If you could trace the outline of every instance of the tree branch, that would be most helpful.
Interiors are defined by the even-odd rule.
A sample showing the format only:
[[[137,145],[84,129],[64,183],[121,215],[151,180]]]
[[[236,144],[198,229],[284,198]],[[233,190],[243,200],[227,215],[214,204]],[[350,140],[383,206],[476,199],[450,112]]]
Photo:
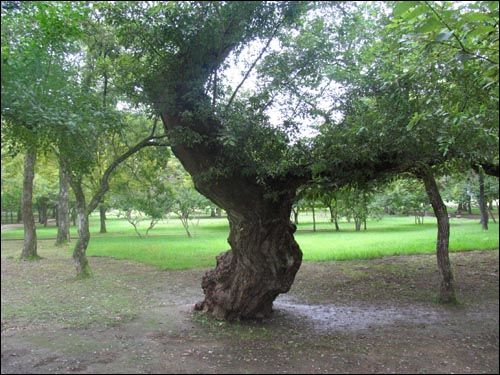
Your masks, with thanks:
[[[266,44],[262,50],[259,55],[254,61],[246,73],[242,80],[238,85],[227,103],[225,108],[226,110],[229,108],[236,96],[236,95],[241,87],[248,78],[250,74],[262,57],[267,50],[270,44],[276,35],[280,27],[283,23],[284,19],[282,19],[276,26],[272,34],[269,38]]]
[[[109,179],[112,173],[118,166],[118,165],[137,152],[146,147],[155,146],[168,146],[168,144],[166,143],[157,142],[157,140],[163,139],[167,137],[166,135],[158,136],[154,136],[158,120],[158,117],[156,117],[154,123],[153,128],[149,136],[145,138],[130,148],[124,153],[115,159],[111,164],[105,171],[101,179],[99,190],[95,194],[87,207],[87,213],[91,213],[95,209],[106,193],[109,189]]]

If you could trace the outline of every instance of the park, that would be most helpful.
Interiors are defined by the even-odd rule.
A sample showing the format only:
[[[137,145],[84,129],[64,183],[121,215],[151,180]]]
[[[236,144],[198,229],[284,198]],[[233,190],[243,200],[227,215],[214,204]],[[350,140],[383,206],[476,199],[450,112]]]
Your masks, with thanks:
[[[498,2],[284,2],[6,2],[2,2],[2,230],[1,235],[2,313],[2,373],[499,373],[499,225]]]

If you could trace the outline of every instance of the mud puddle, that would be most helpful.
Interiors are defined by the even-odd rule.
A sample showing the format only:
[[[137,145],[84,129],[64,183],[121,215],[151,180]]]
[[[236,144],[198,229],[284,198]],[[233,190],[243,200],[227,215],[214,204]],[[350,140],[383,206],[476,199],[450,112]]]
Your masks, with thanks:
[[[294,303],[291,301],[279,301],[274,304],[275,311],[279,314],[291,315],[305,321],[317,331],[327,331],[331,330],[346,331],[354,331],[370,329],[376,326],[385,326],[404,323],[419,324],[432,324],[444,320],[442,313],[428,308],[412,306],[404,307],[400,306],[394,307],[367,305],[348,305],[325,304],[313,305]]]

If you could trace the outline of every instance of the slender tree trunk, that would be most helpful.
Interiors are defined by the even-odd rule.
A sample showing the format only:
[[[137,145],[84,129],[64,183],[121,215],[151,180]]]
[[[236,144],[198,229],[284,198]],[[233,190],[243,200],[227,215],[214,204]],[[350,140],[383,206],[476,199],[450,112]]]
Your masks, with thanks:
[[[100,204],[99,206],[100,218],[100,233],[107,233],[106,224],[106,211],[107,209],[105,205],[104,204]]]
[[[35,170],[36,156],[36,148],[28,148],[24,161],[24,174],[23,181],[22,204],[22,213],[24,228],[24,242],[21,255],[21,259],[25,259],[27,260],[39,258],[37,252],[37,239],[35,223],[35,219],[33,213],[33,206],[32,202],[33,196],[33,183]]]
[[[431,171],[423,171],[420,176],[424,183],[427,194],[431,202],[435,215],[437,219],[438,231],[436,250],[438,267],[441,275],[440,295],[439,299],[441,303],[457,303],[454,285],[454,281],[449,258],[449,240],[450,230],[447,209],[442,199],[434,177]]]
[[[477,170],[479,185],[479,203],[481,215],[481,221],[482,229],[484,230],[488,230],[488,220],[489,218],[487,209],[486,204],[485,194],[484,183],[484,175],[482,171],[481,170]]]
[[[316,223],[315,210],[315,206],[314,201],[312,207],[313,223],[313,232],[316,232]]]
[[[355,226],[355,231],[357,231],[357,232],[361,230],[361,219],[357,217],[354,218]]]
[[[492,204],[492,202],[489,202],[488,211],[491,217],[491,218],[496,225],[496,222],[497,224],[496,219],[492,210],[493,209]]]
[[[62,163],[60,163],[59,168],[59,190],[57,215],[58,219],[58,228],[57,235],[56,246],[62,246],[67,244],[70,240],[70,230],[69,207],[69,176],[67,172]]]
[[[76,221],[77,221],[78,212],[76,206],[74,205],[73,204],[71,208],[70,206],[70,220],[72,221],[72,225],[75,226],[77,225]]]
[[[78,215],[78,238],[73,251],[73,259],[76,269],[78,279],[91,278],[92,274],[86,255],[86,250],[90,241],[89,220],[89,214],[87,211],[85,197],[82,186],[82,181],[78,178],[73,178],[69,180],[75,195]]]
[[[297,207],[298,208],[293,208],[292,211],[294,219],[294,224],[297,225],[299,224],[298,215],[299,217],[299,208]]]

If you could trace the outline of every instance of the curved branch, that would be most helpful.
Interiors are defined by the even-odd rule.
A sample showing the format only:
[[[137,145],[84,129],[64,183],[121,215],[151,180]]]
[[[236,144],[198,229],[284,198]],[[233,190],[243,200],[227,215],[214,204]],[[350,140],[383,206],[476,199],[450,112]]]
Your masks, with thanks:
[[[242,80],[238,85],[226,105],[225,109],[227,110],[230,106],[235,98],[239,90],[247,79],[252,71],[263,56],[264,54],[267,50],[270,44],[276,35],[279,29],[285,20],[283,18],[276,26],[273,32],[269,38],[266,44],[262,50],[259,55],[254,61],[246,73]]]

